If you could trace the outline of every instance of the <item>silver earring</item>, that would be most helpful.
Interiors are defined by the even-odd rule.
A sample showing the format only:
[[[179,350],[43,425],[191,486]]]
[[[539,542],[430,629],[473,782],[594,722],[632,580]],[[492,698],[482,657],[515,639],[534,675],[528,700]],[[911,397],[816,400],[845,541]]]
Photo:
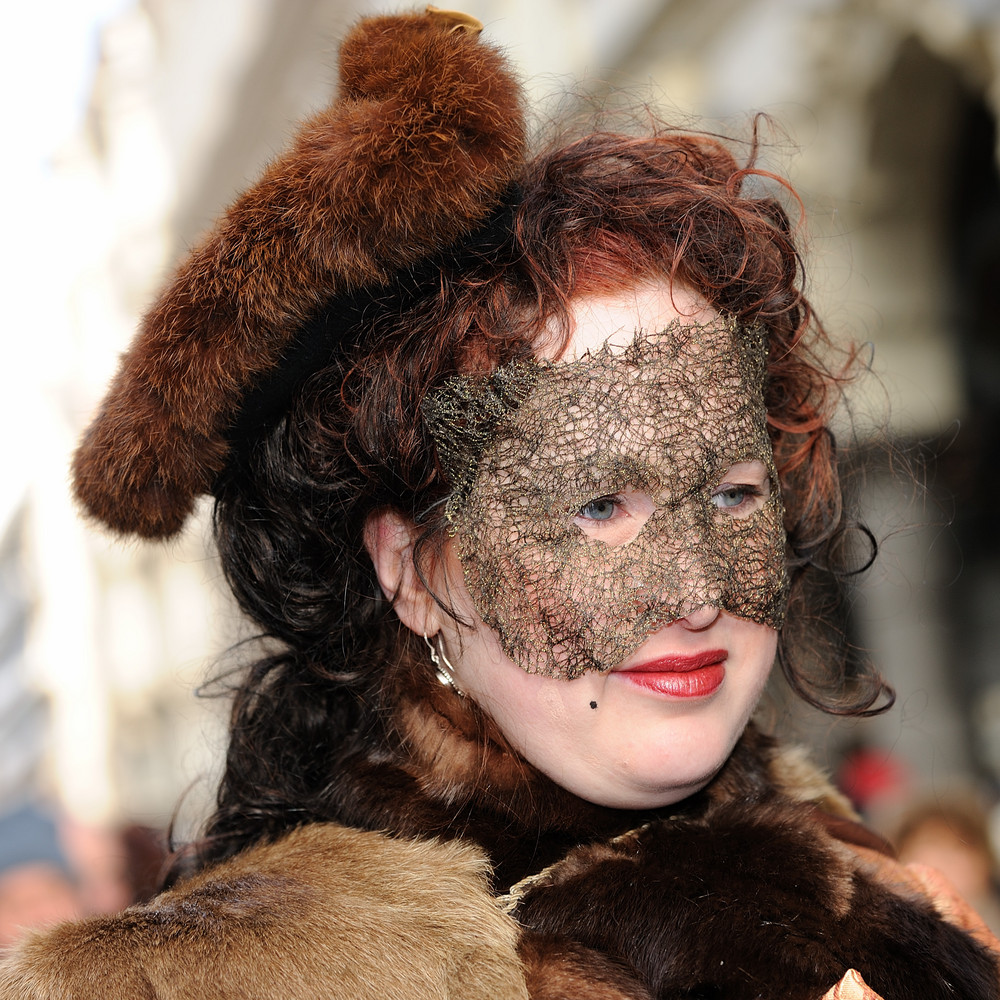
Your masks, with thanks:
[[[429,650],[431,661],[435,668],[438,680],[443,684],[451,687],[458,695],[464,695],[456,684],[454,676],[454,667],[448,659],[440,642],[440,633],[438,633],[438,646],[434,644],[425,632],[423,638]]]

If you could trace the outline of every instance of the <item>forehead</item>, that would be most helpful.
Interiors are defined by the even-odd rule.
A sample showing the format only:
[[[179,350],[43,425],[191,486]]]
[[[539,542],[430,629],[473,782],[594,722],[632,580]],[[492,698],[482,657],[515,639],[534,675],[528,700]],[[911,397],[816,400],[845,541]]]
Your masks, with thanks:
[[[702,324],[676,318],[657,333],[632,333],[628,342],[608,343],[577,358],[541,364],[533,390],[494,442],[493,463],[510,469],[519,459],[537,470],[539,462],[550,467],[592,461],[598,466],[618,463],[626,456],[650,468],[712,472],[717,464],[764,457],[768,450],[764,420],[763,385],[763,341],[760,333],[719,317]]]
[[[702,321],[680,314],[666,287],[650,286],[627,299],[595,300],[578,305],[578,322],[570,349],[535,361],[513,361],[484,376],[454,376],[424,400],[423,413],[453,492],[447,504],[451,521],[473,493],[523,481],[558,493],[577,474],[580,490],[590,490],[596,480],[615,480],[605,492],[658,481],[701,483],[726,465],[757,457],[771,466],[764,398],[766,339],[762,328],[749,328],[709,310]]]
[[[570,303],[571,337],[563,351],[553,342],[539,344],[537,352],[540,359],[551,361],[572,361],[606,348],[616,353],[622,351],[633,342],[638,333],[655,333],[674,323],[706,324],[719,316],[699,295],[682,286],[672,285],[665,280],[641,284],[613,296],[579,297]]]

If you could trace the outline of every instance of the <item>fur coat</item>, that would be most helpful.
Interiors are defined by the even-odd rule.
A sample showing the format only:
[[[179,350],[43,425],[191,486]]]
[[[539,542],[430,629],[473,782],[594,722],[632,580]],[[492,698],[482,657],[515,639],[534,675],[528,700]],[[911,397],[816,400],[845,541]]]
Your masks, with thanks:
[[[334,824],[307,824],[273,844],[258,846],[188,879],[147,904],[33,935],[0,968],[2,1000],[278,1000],[333,998],[348,1000],[650,1000],[774,998],[793,1000],[1000,998],[996,961],[986,929],[927,873],[907,871],[885,855],[883,844],[851,819],[847,807],[802,758],[750,730],[712,786],[683,804],[641,815],[569,803],[553,785],[547,805],[536,798],[535,833],[529,848],[513,814],[524,805],[494,786],[490,837],[483,803],[462,803],[461,766],[451,758],[451,829],[434,828],[434,778],[407,786],[403,774],[367,772],[369,819],[395,835]],[[461,752],[461,734],[439,727],[435,738]],[[417,816],[430,828],[421,837],[408,827]]]
[[[322,818],[205,869],[144,905],[35,934],[0,966],[1,1000],[314,1000],[322,997],[349,1000],[710,1000],[817,1000],[832,990],[862,990],[852,968],[889,1000],[985,1000],[999,997],[995,958],[894,867],[810,770],[751,729],[710,786],[681,804],[639,813],[600,808],[576,798],[532,769],[452,690],[405,689],[409,678],[385,679],[394,694],[391,740],[371,744],[332,769]],[[227,458],[234,422],[253,393],[292,351],[304,323],[335,295],[370,286],[454,246],[485,223],[522,169],[525,133],[521,89],[499,52],[480,43],[469,18],[432,8],[428,13],[364,20],[340,49],[340,95],[301,128],[289,152],[278,158],[186,259],[150,312],[74,462],[75,493],[90,513],[119,532],[166,538],[178,531],[199,493],[210,490]],[[305,822],[297,802],[288,823]]]

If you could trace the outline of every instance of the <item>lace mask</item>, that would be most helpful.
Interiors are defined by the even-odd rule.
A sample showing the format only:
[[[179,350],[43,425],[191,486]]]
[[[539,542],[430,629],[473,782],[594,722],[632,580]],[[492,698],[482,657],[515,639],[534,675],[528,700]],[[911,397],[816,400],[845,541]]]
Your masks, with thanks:
[[[766,351],[763,332],[720,319],[702,326],[677,321],[655,336],[638,335],[625,350],[604,348],[570,362],[511,362],[488,376],[453,377],[425,402],[424,415],[453,488],[445,511],[469,592],[483,621],[497,632],[505,653],[525,671],[572,679],[590,670],[609,671],[638,649],[651,633],[705,603],[758,623],[780,628],[787,590],[783,513],[765,420],[763,396]],[[602,518],[627,496],[645,498],[647,517],[630,539],[613,545],[584,531],[580,513]],[[751,498],[748,515],[726,506],[740,491],[719,492],[732,465],[761,462],[770,480],[765,496]]]

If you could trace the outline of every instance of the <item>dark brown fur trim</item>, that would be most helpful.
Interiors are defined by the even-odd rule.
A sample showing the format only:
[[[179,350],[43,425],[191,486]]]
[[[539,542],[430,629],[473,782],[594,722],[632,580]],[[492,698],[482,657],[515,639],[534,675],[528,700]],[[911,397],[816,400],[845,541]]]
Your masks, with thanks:
[[[967,934],[940,918],[928,901],[894,891],[879,879],[868,863],[828,834],[814,807],[776,796],[769,803],[717,802],[700,818],[659,821],[615,843],[579,847],[526,890],[514,914],[533,933],[576,944],[609,957],[634,974],[653,996],[756,1000],[762,996],[796,1000],[815,1000],[854,967],[881,996],[922,1000],[995,1000],[1000,995],[993,958]],[[555,949],[553,976],[564,977],[563,950]],[[544,981],[544,955],[537,956],[533,977]]]
[[[467,31],[457,31],[438,13],[363,19],[343,43],[340,58],[341,89],[337,101],[303,125],[293,143],[237,201],[179,269],[145,319],[75,457],[72,470],[77,499],[92,516],[119,532],[164,538],[178,532],[199,494],[208,491],[227,454],[225,434],[247,389],[275,364],[296,330],[329,298],[346,290],[377,284],[467,234],[491,211],[522,163],[525,132],[520,88],[501,55]]]
[[[519,947],[531,1000],[653,1000],[653,995],[626,969],[606,956],[573,942],[554,937],[525,932]]]
[[[399,717],[413,782],[407,795],[393,794],[395,818],[380,814],[390,827],[408,823],[437,803],[451,830],[436,826],[435,832],[474,838],[492,854],[498,891],[507,891],[512,876],[535,875],[513,913],[526,925],[521,951],[532,1000],[590,997],[583,984],[597,981],[596,998],[753,998],[779,995],[788,1000],[816,1000],[853,966],[883,995],[934,1000],[998,997],[993,959],[965,933],[942,920],[927,901],[884,882],[869,856],[849,845],[885,852],[886,846],[845,815],[841,800],[815,767],[750,726],[724,768],[704,792],[685,802],[644,814],[602,809],[568,795],[506,749],[488,721],[453,691],[426,675],[397,676],[392,684],[400,696]],[[364,799],[364,783],[359,783],[352,800]]]

